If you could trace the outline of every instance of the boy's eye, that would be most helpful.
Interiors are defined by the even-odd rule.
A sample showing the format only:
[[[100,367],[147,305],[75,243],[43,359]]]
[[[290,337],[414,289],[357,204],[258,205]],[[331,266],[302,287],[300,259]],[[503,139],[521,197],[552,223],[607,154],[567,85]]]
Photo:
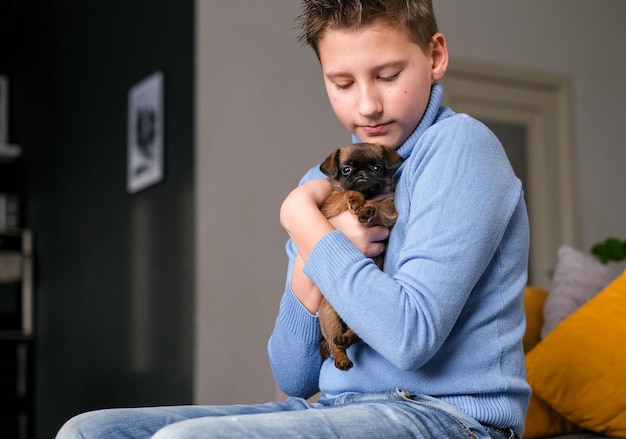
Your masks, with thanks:
[[[345,166],[341,168],[341,173],[345,176],[349,175],[352,171],[353,168],[350,166]]]
[[[342,83],[340,84],[335,84],[338,90],[345,90],[349,88],[352,84],[353,83]]]
[[[393,82],[398,79],[399,75],[399,73],[393,75],[384,77],[380,77],[380,81],[381,80],[385,82]]]

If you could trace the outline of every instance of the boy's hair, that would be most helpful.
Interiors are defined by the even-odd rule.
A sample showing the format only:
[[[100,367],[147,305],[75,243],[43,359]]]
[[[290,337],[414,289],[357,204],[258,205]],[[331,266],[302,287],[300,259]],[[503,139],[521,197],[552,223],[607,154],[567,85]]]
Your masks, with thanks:
[[[426,52],[432,37],[438,30],[435,16],[431,0],[303,0],[301,15],[296,19],[300,33],[298,39],[301,43],[310,45],[319,57],[318,46],[319,40],[327,29],[355,30],[364,25],[377,24],[405,30],[410,39],[417,44]]]

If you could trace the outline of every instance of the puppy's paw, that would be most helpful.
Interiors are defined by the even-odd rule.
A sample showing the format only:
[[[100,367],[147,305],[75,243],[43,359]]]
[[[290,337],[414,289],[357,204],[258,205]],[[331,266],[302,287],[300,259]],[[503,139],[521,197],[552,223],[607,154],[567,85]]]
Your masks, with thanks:
[[[365,198],[361,193],[354,191],[346,192],[348,208],[354,214],[358,214],[365,202]]]
[[[377,213],[377,209],[374,205],[370,204],[366,204],[356,213],[360,222],[366,224],[370,223]]]
[[[345,350],[346,349],[352,344],[352,340],[350,337],[346,337],[342,335],[343,336],[338,336],[333,338],[333,344],[340,348]]]
[[[353,367],[353,363],[348,357],[344,355],[344,356],[335,359],[334,363],[336,368],[340,369],[341,370],[346,371],[352,368]]]

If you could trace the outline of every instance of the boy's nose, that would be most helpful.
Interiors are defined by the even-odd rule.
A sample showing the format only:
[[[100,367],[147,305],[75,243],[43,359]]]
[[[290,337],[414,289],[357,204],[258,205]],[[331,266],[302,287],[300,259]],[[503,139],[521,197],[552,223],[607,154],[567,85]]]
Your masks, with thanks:
[[[381,114],[382,110],[382,103],[377,92],[369,87],[363,87],[360,98],[359,105],[359,113],[363,116],[369,118],[375,118]]]

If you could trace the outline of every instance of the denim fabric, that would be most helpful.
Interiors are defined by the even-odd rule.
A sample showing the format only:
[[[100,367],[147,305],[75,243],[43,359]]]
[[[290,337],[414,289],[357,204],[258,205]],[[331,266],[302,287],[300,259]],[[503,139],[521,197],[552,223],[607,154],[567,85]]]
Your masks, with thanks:
[[[316,403],[310,403],[300,398],[290,398],[283,402],[252,405],[208,406],[187,406],[101,410],[81,414],[69,420],[58,433],[57,439],[146,439],[151,437],[155,439],[260,438],[426,438],[432,439],[449,438],[472,438],[479,439],[502,438],[501,431],[495,430],[487,432],[488,428],[444,402],[428,396],[410,396],[404,391],[395,391],[371,394],[346,394],[334,399],[322,399]]]

